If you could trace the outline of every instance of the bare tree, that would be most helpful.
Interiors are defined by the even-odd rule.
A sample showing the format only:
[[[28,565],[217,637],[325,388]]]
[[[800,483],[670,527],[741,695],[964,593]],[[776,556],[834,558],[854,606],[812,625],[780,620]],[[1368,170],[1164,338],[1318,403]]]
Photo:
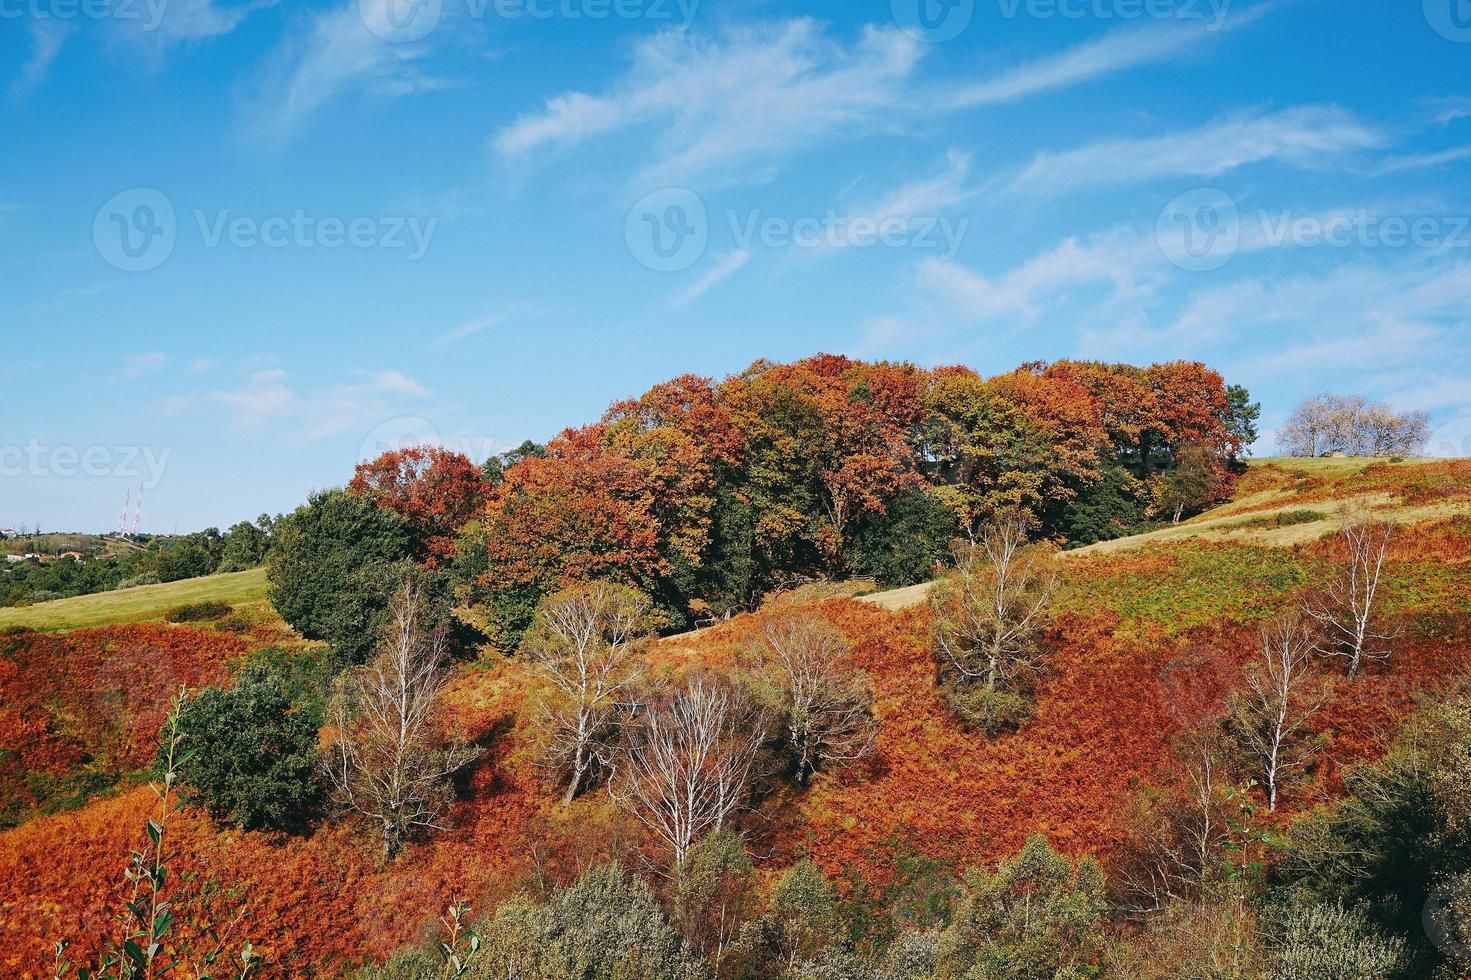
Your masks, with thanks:
[[[1325,703],[1324,686],[1310,673],[1316,640],[1306,621],[1292,615],[1264,627],[1259,636],[1259,658],[1247,674],[1244,689],[1234,697],[1226,726],[1240,747],[1246,751],[1267,792],[1269,807],[1274,812],[1283,783],[1298,771],[1306,767],[1321,746],[1310,729],[1310,718]]]
[[[1422,450],[1429,437],[1429,415],[1423,411],[1398,412],[1385,403],[1371,403],[1362,395],[1321,394],[1302,401],[1278,432],[1278,443],[1284,453],[1296,456],[1316,456],[1331,452],[1354,456],[1414,455]]]
[[[1304,612],[1321,626],[1323,637],[1319,652],[1348,659],[1348,676],[1357,674],[1364,659],[1385,660],[1391,653],[1384,645],[1395,636],[1380,624],[1383,570],[1394,528],[1390,522],[1373,520],[1361,514],[1345,517],[1340,538],[1345,560],[1303,603]]]
[[[849,645],[841,633],[811,611],[793,610],[769,617],[763,625],[764,654],[775,673],[780,705],[784,714],[788,744],[796,760],[798,782],[804,782],[820,767],[862,759],[873,752],[878,726],[871,713],[871,694],[849,666]]]
[[[1124,907],[1138,916],[1156,912],[1180,900],[1195,899],[1208,892],[1221,872],[1221,859],[1228,832],[1228,814],[1222,798],[1219,735],[1212,730],[1198,730],[1183,737],[1175,748],[1182,779],[1178,787],[1142,801],[1131,816],[1131,828],[1111,870]]]
[[[325,769],[337,803],[377,824],[382,834],[384,859],[391,859],[412,832],[439,827],[453,797],[449,777],[475,758],[479,751],[461,741],[449,741],[443,736],[438,709],[440,695],[449,678],[445,633],[426,627],[426,603],[421,586],[408,578],[391,603],[389,620],[379,654],[370,663],[342,677],[333,707],[334,739],[327,751]]]
[[[534,669],[554,686],[557,695],[542,700],[537,724],[541,730],[545,764],[564,781],[563,804],[568,805],[597,772],[621,720],[629,713],[631,695],[643,672],[642,649],[648,637],[649,599],[635,589],[614,583],[600,582],[568,588],[545,599],[520,649]]]
[[[1058,585],[1058,574],[1049,549],[1027,543],[1025,514],[1016,510],[1002,514],[983,528],[977,541],[955,550],[955,573],[938,587],[930,602],[936,614],[935,641],[941,658],[967,679],[978,680],[988,689],[1008,689],[1036,667],[1037,637],[1050,620],[1050,606]]]
[[[707,833],[719,829],[747,801],[758,752],[766,737],[766,719],[742,692],[710,678],[698,676],[652,700],[643,711],[626,747],[617,755],[617,772],[608,789],[615,800],[657,836],[672,852],[675,866],[684,861],[693,845]]]

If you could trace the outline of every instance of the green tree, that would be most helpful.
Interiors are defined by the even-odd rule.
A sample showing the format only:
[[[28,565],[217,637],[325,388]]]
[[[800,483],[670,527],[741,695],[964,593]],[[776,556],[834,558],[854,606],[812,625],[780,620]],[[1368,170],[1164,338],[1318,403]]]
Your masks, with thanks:
[[[251,522],[243,521],[232,526],[226,534],[218,566],[216,572],[231,572],[240,571],[258,566],[264,561],[269,545],[269,537],[266,531]]]
[[[1033,836],[1018,855],[1001,863],[994,873],[983,870],[967,872],[964,896],[951,925],[941,934],[937,977],[973,980],[1049,980],[1086,962],[1106,909],[1103,874],[1090,857],[1073,862],[1055,852],[1041,836]]]
[[[771,977],[792,975],[805,964],[812,964],[825,954],[838,952],[845,945],[835,889],[814,862],[805,859],[789,868],[774,885],[764,914],[744,930],[740,940],[743,977]]]
[[[270,600],[282,617],[308,639],[328,640],[349,662],[361,662],[379,637],[392,590],[399,578],[392,565],[410,556],[411,538],[403,519],[363,498],[338,489],[314,493],[306,504],[277,522],[267,566]]]
[[[522,980],[697,980],[708,974],[666,919],[650,888],[639,879],[616,864],[588,870],[572,885],[557,892],[543,905],[521,896],[502,903],[480,930],[481,950],[465,976],[485,979],[513,977]]]
[[[1228,414],[1226,421],[1227,431],[1238,440],[1244,455],[1249,454],[1251,445],[1258,437],[1257,423],[1261,413],[1261,406],[1259,402],[1251,402],[1248,390],[1243,385],[1233,384],[1226,387]]]
[[[193,753],[179,768],[182,792],[187,800],[205,808],[215,819],[248,829],[297,827],[319,800],[316,747],[320,716],[314,711],[295,706],[281,681],[268,668],[248,666],[233,688],[205,687],[181,706],[179,724],[189,732]]]

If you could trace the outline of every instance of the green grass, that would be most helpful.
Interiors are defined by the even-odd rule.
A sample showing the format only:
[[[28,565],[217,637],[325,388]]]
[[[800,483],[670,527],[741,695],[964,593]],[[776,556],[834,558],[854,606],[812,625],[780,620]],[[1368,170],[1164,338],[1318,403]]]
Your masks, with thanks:
[[[240,613],[269,612],[264,567],[241,572],[222,574],[51,601],[28,607],[0,608],[0,628],[19,626],[46,631],[129,623],[166,621],[169,612],[179,606],[209,601],[226,602]]]
[[[1133,570],[1124,562],[1116,570],[1106,561],[1078,576],[1070,576],[1059,602],[1060,609],[1087,614],[1108,608],[1125,619],[1156,623],[1171,633],[1221,619],[1242,622],[1273,614],[1298,589],[1309,582],[1312,570],[1290,550],[1217,543],[1209,546],[1174,546],[1175,567],[1167,570]]]

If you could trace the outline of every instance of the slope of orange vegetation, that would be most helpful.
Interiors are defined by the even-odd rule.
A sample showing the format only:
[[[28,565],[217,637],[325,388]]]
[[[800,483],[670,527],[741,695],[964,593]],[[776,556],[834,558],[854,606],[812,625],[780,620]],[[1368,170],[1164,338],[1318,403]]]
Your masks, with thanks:
[[[144,766],[153,754],[156,736],[171,697],[182,686],[195,687],[225,678],[228,661],[245,653],[246,642],[235,636],[196,629],[155,625],[132,625],[79,630],[65,635],[22,631],[0,637],[0,797],[0,819],[45,802],[49,791],[85,770],[115,777]]]
[[[1173,779],[1172,735],[1213,718],[1255,649],[1255,621],[1284,607],[1329,546],[1317,545],[1294,552],[1219,545],[1093,559],[1069,569],[1076,595],[1047,638],[1050,669],[1039,687],[1036,719],[1015,733],[992,739],[963,731],[936,690],[928,610],[922,606],[897,612],[843,598],[814,605],[851,639],[856,666],[869,676],[881,725],[876,757],[838,776],[819,775],[808,790],[777,789],[747,823],[754,851],[770,871],[809,854],[837,878],[859,872],[875,884],[889,880],[899,848],[965,865],[996,859],[1038,832],[1069,853],[1106,855],[1122,834],[1127,803],[1142,784]],[[372,837],[347,822],[326,820],[305,838],[219,829],[187,810],[171,826],[180,878],[193,891],[210,879],[248,904],[240,932],[273,962],[272,975],[331,975],[417,939],[452,898],[469,898],[481,909],[511,889],[558,881],[638,839],[601,792],[587,794],[565,812],[538,782],[521,713],[530,686],[519,663],[463,667],[448,695],[455,724],[488,750],[468,775],[447,829],[380,868]],[[1471,665],[1471,610],[1445,602],[1448,588],[1466,594],[1464,521],[1414,529],[1392,561],[1397,612],[1407,617],[1392,661],[1353,680],[1340,679],[1315,724],[1329,746],[1312,780],[1288,798],[1289,811],[1341,790],[1344,766],[1376,757],[1421,695],[1464,678]],[[0,837],[0,975],[37,971],[51,939],[96,936],[117,907],[121,871],[152,799],[142,788],[67,815],[38,818]],[[664,672],[731,663],[754,636],[759,619],[749,616],[656,645],[655,667]]]

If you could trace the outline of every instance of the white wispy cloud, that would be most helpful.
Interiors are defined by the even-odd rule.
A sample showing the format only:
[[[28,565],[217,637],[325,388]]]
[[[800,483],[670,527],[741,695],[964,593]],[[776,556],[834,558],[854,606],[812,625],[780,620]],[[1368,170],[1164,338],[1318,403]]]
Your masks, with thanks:
[[[245,384],[236,388],[211,392],[208,398],[232,411],[232,425],[239,429],[255,429],[285,416],[299,400],[286,383],[287,374],[283,369],[273,368],[253,372]]]
[[[70,23],[54,18],[30,18],[27,22],[27,29],[31,39],[31,55],[22,66],[19,74],[9,86],[8,93],[12,100],[21,100],[39,85],[43,80],[72,30]]]
[[[247,103],[247,133],[250,138],[264,138],[275,144],[287,141],[323,106],[354,87],[381,97],[398,97],[443,89],[453,83],[429,73],[426,64],[434,50],[434,41],[445,26],[417,41],[390,41],[389,12],[394,0],[348,0],[340,6],[311,15],[304,29],[284,42],[267,58],[260,75],[260,87]],[[376,33],[368,24],[380,25]]]
[[[294,442],[309,442],[356,428],[366,432],[385,418],[401,413],[403,397],[419,401],[430,396],[428,389],[396,369],[351,371],[359,380],[301,392],[293,385],[288,372],[280,368],[269,368],[253,372],[240,386],[208,392],[206,401],[227,408],[233,428],[258,431],[268,427]]]
[[[776,24],[730,28],[712,40],[689,31],[667,31],[636,45],[629,68],[602,93],[571,91],[555,96],[498,131],[490,142],[501,158],[516,162],[537,153],[566,149],[641,126],[654,133],[650,146],[654,159],[640,176],[670,182],[701,176],[767,178],[783,157],[828,139],[903,128],[914,120],[1008,102],[1078,84],[1144,64],[1180,58],[1260,19],[1273,5],[1258,4],[1220,23],[1159,21],[1124,29],[978,80],[938,82],[915,77],[928,48],[892,27],[867,27],[851,45],[832,37],[825,26],[811,19],[795,19]]]
[[[1250,112],[1219,119],[1198,128],[1158,137],[1106,140],[1072,150],[1040,153],[1007,186],[1008,193],[1053,197],[1064,193],[1103,186],[1142,182],[1163,177],[1213,178],[1244,166],[1270,160],[1305,169],[1319,169],[1341,164],[1353,154],[1385,145],[1388,138],[1339,107],[1311,105],[1268,113]]]
[[[117,377],[121,380],[133,380],[160,371],[168,362],[168,356],[161,352],[145,352],[124,356],[121,370]]]
[[[601,96],[572,91],[548,100],[541,110],[522,116],[496,134],[492,145],[503,158],[516,161],[536,152],[576,146],[591,139],[640,125],[656,130],[651,148],[659,159],[643,173],[649,181],[668,181],[740,167],[769,165],[787,153],[853,132],[885,125],[906,98],[907,82],[925,47],[894,28],[867,27],[852,46],[830,38],[816,20],[798,19],[775,25],[732,28],[713,41],[685,31],[664,31],[636,45],[630,69]]]
[[[1218,21],[1207,20],[1155,21],[1112,31],[1099,38],[1017,66],[986,79],[956,87],[944,98],[947,106],[958,109],[1007,103],[1048,91],[1063,89],[1138,66],[1183,58],[1261,19],[1274,5],[1263,3]]]
[[[857,209],[859,213],[878,219],[893,217],[911,218],[923,216],[934,216],[974,199],[982,192],[983,188],[969,183],[969,176],[972,166],[972,155],[952,148],[946,154],[941,165],[933,175],[914,182],[902,185],[880,199]]]
[[[498,316],[494,316],[468,322],[445,333],[437,338],[434,345],[438,347],[444,347],[462,340],[496,326],[503,322],[502,318]]]
[[[352,372],[363,378],[365,387],[374,390],[397,393],[421,398],[429,395],[429,390],[416,381],[397,370],[388,369],[377,371],[358,371]]]
[[[1104,234],[1085,239],[1069,238],[1001,275],[987,276],[946,259],[927,259],[919,264],[917,279],[920,288],[947,298],[963,315],[980,320],[1016,315],[1028,321],[1037,319],[1051,305],[1062,301],[1073,288],[1103,285],[1110,287],[1109,302],[1139,297],[1151,289],[1159,277],[1149,267],[1159,265],[1160,258],[1154,243],[1123,226]]]
[[[683,305],[693,302],[714,286],[743,268],[750,261],[750,251],[746,249],[736,249],[725,253],[717,258],[710,269],[694,283],[676,295],[674,305]]]

